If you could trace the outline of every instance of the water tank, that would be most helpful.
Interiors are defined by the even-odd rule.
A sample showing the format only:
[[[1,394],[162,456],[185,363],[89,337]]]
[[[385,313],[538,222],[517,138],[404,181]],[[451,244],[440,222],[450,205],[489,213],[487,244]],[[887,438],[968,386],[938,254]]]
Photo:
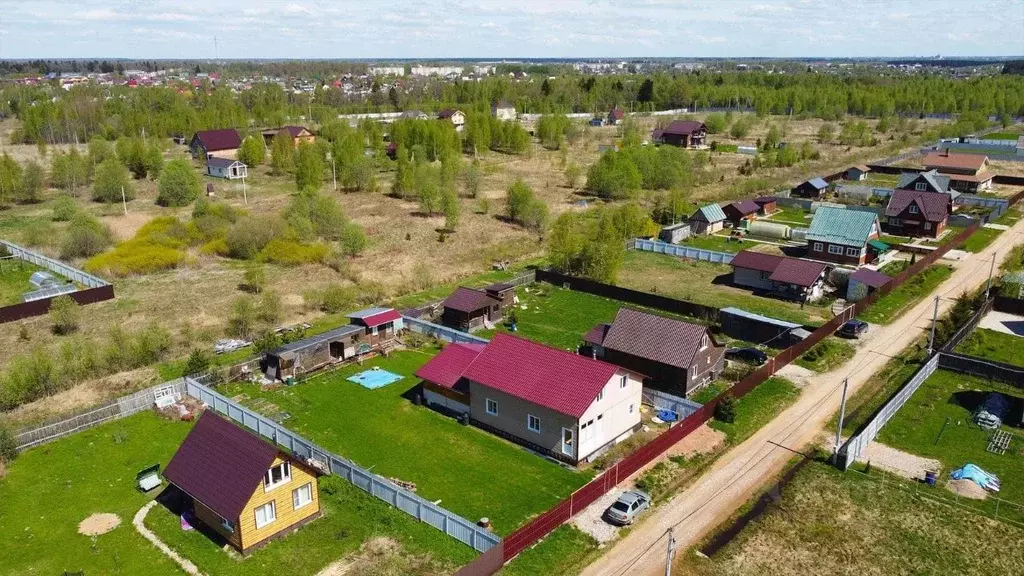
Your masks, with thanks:
[[[748,230],[751,235],[777,239],[789,239],[791,234],[791,229],[789,225],[775,222],[755,220],[749,226]]]

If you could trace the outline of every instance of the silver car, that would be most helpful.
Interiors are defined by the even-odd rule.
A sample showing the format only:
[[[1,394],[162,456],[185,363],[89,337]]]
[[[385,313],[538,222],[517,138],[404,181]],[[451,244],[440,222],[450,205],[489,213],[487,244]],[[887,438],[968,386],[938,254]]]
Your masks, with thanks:
[[[650,507],[651,501],[650,496],[645,492],[638,490],[632,490],[624,493],[605,511],[604,518],[610,523],[621,526],[624,525],[632,524],[636,517],[645,510]]]

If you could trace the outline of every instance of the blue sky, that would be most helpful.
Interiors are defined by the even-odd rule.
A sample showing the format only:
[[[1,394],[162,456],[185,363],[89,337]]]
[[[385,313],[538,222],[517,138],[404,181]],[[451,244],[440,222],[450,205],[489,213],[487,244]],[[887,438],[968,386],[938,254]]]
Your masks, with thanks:
[[[0,58],[60,57],[213,58],[216,35],[220,58],[382,58],[672,56],[684,57],[793,56],[839,56],[1024,55],[1024,0],[705,0],[697,3],[686,0],[331,0],[0,0]]]

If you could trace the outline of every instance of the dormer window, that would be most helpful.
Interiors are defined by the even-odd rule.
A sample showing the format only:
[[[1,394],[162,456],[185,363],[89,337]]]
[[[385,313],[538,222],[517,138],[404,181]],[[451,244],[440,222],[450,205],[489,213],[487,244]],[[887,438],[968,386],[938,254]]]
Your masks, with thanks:
[[[908,212],[911,214],[917,214],[919,213],[919,209],[917,205],[913,204],[909,206]]]
[[[915,190],[920,191],[926,191],[927,189],[927,183],[925,182],[919,182],[915,184]]]
[[[264,483],[265,481],[265,491],[268,492],[290,481],[290,463],[286,461],[278,465],[270,468],[265,474]]]
[[[703,350],[707,348],[709,344],[709,339],[706,333],[704,336],[703,334],[701,341],[700,350]]]

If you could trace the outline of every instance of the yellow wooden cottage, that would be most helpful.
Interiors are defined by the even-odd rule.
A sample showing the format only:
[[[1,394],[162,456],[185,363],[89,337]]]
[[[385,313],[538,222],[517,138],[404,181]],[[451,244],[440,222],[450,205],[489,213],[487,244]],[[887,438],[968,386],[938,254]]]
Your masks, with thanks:
[[[233,546],[244,553],[277,537],[296,529],[320,515],[316,470],[246,429],[208,410],[202,415],[165,469],[164,477],[191,499],[195,518],[220,535]]]

